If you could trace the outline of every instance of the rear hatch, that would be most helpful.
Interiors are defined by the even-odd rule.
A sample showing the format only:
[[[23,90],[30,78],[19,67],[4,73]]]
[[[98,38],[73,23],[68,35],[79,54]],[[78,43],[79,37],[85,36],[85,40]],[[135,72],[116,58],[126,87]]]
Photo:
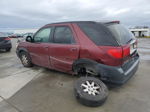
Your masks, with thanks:
[[[137,41],[133,34],[125,27],[123,25],[119,24],[109,24],[111,25],[107,25],[107,28],[110,30],[114,37],[117,41],[120,46],[122,46],[123,49],[128,49],[129,50],[129,54],[130,56],[134,54],[137,50]]]
[[[109,30],[110,30],[114,37],[117,41],[120,46],[122,46],[123,54],[124,54],[123,59],[123,64],[122,66],[125,71],[129,69],[132,65],[137,60],[139,56],[137,52],[137,40],[134,36],[127,28],[120,24],[109,24],[107,25],[106,25]]]
[[[81,29],[87,36],[90,40],[91,40],[98,46],[101,51],[100,55],[98,56],[103,56],[98,58],[104,63],[108,65],[117,66],[121,65],[132,58],[136,52],[137,50],[137,42],[133,34],[126,28],[122,25],[117,22],[102,23],[96,22],[79,22],[78,25]]]

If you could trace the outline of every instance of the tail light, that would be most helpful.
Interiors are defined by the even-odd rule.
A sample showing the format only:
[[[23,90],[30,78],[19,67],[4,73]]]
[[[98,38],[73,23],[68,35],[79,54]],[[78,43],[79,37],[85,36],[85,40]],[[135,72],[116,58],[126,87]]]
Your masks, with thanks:
[[[12,40],[8,37],[3,40]]]
[[[130,55],[130,47],[129,46],[125,46],[122,48],[116,48],[110,49],[108,50],[108,54],[113,57],[116,58],[120,59],[126,57]]]
[[[126,57],[130,55],[130,46],[128,45],[126,46],[124,46],[123,49],[123,58]]]
[[[112,49],[109,49],[108,52],[109,55],[114,57],[115,58],[122,58],[123,54],[121,47],[120,49],[114,49],[116,48]]]

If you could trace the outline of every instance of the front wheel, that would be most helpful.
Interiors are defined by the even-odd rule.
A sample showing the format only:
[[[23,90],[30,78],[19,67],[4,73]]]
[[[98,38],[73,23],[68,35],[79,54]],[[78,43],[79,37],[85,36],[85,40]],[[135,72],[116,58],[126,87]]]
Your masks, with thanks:
[[[31,67],[32,65],[31,59],[28,53],[24,52],[21,52],[20,55],[20,59],[24,67]]]
[[[6,48],[5,50],[8,52],[10,52],[11,48]]]

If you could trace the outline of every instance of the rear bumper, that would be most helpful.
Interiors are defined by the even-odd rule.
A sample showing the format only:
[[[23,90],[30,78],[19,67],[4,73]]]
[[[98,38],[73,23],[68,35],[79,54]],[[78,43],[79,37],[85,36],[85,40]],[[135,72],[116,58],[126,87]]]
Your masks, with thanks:
[[[139,56],[136,56],[138,57],[132,59],[130,62],[119,67],[115,67],[99,64],[98,63],[98,68],[99,72],[101,75],[101,79],[104,81],[112,83],[119,85],[121,85],[125,83],[134,75],[138,68],[139,64]]]

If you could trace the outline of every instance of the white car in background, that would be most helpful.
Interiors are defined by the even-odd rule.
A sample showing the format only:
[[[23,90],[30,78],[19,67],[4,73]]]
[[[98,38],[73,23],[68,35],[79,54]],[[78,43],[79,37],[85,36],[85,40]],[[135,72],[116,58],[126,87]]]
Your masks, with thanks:
[[[16,47],[17,47],[19,43],[25,41],[27,37],[32,37],[34,33],[26,33],[22,35],[22,38],[18,38],[16,45]]]

